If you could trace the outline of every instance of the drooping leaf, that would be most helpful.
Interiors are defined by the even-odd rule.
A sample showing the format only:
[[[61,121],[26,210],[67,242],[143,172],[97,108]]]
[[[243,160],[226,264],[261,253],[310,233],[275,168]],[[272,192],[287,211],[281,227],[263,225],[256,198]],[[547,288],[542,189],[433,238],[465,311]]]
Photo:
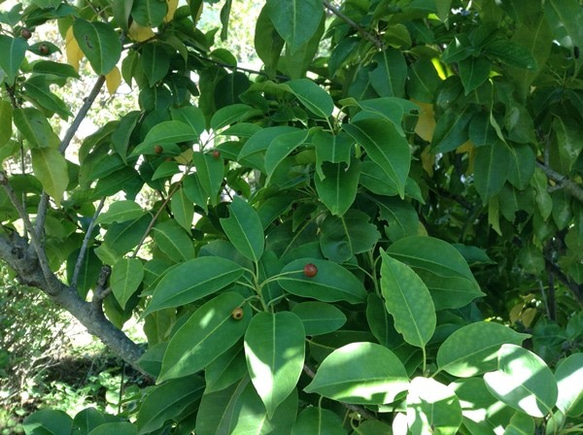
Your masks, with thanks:
[[[59,204],[69,183],[67,164],[65,157],[56,149],[50,148],[31,149],[32,165],[34,174],[42,184],[45,191]]]
[[[118,34],[108,24],[100,22],[90,22],[84,19],[78,18],[73,22],[73,29],[74,35],[81,49],[89,61],[94,71],[100,75],[104,75],[110,72],[116,65],[121,55],[122,45]],[[150,0],[155,2],[157,0]]]
[[[462,411],[459,400],[451,388],[431,378],[417,377],[412,380],[407,397],[407,419],[410,431],[413,433],[430,433],[437,430],[440,434],[449,435],[455,435],[462,423]]]
[[[342,125],[343,129],[361,145],[362,145],[371,159],[381,167],[383,171],[395,186],[401,197],[404,197],[406,180],[409,172],[410,164],[410,155],[409,146],[405,138],[400,135],[392,124],[376,119],[369,119]]]
[[[305,43],[307,43],[317,30],[323,15],[323,6],[319,0],[268,0],[266,4],[266,11],[274,26],[289,47],[292,53]]]
[[[110,286],[115,297],[122,309],[125,309],[126,304],[131,297],[136,291],[143,280],[144,270],[142,263],[138,258],[127,258],[116,262],[112,269],[110,281]]]
[[[386,309],[394,319],[395,329],[402,334],[406,342],[415,346],[423,348],[435,332],[436,322],[435,308],[428,289],[419,276],[408,266],[382,252],[381,281],[381,289],[385,302]]]
[[[558,395],[557,383],[553,374],[544,361],[537,355],[519,346],[512,344],[503,344],[498,353],[498,370],[484,374],[484,379],[490,392],[502,402],[511,407],[534,417],[544,417],[550,412],[556,403]]]
[[[152,298],[145,313],[149,313],[166,308],[181,306],[203,298],[227,286],[237,280],[243,274],[244,269],[234,262],[224,258],[207,256],[192,259],[171,269],[162,276],[154,290]]]
[[[408,377],[404,366],[394,353],[383,346],[373,343],[360,342],[347,345],[336,350],[324,359],[311,383],[304,390],[309,393],[317,393],[334,400],[356,404],[375,404],[380,405],[394,401],[397,395],[408,388]]]
[[[304,361],[305,345],[304,341],[305,335],[303,324],[299,317],[291,312],[278,312],[274,314],[262,312],[254,316],[245,334],[244,346],[247,364],[252,383],[265,406],[268,417],[272,417],[278,407],[291,393],[295,388],[303,369]]]
[[[454,376],[464,378],[479,375],[497,368],[497,359],[498,351],[504,343],[509,343],[520,345],[529,335],[517,333],[510,328],[494,322],[477,322],[463,327],[452,333],[441,345],[437,354],[437,363],[440,370],[444,370]]]
[[[217,296],[197,309],[194,313],[171,338],[164,356],[158,382],[186,376],[197,373],[205,367],[233,345],[243,336],[252,317],[251,309],[242,296],[232,292],[225,292]],[[236,320],[232,315],[233,310],[240,307],[243,311],[242,316]]]
[[[295,295],[315,299],[322,302],[334,302],[343,300],[353,304],[363,302],[366,297],[366,292],[362,283],[351,273],[343,267],[333,262],[321,259],[311,258],[301,258],[288,263],[282,270],[278,281],[285,290]],[[317,272],[315,276],[309,277],[304,274],[304,268],[306,264],[312,264],[316,266]]]

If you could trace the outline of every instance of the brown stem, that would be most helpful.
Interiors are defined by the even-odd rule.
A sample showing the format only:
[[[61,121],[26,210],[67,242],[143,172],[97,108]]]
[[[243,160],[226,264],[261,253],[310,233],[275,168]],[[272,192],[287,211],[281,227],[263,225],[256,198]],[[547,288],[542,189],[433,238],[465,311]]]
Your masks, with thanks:
[[[381,40],[377,37],[371,34],[367,31],[361,26],[349,17],[347,16],[336,7],[331,4],[329,0],[322,0],[324,7],[356,30],[360,35],[374,44],[377,48],[383,50],[384,46]]]
[[[538,161],[536,162],[537,166],[542,169],[546,176],[557,184],[559,188],[563,188],[566,192],[579,201],[583,203],[583,188],[578,184],[569,179],[568,177],[555,171],[548,166]]]

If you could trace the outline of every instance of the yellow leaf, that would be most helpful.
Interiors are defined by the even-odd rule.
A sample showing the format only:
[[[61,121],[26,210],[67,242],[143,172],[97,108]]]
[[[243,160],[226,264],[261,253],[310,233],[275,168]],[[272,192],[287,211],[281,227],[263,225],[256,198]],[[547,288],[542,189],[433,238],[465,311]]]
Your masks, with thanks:
[[[116,92],[121,83],[121,75],[119,70],[117,66],[116,66],[107,74],[105,78],[106,80],[106,84],[109,94],[112,95]]]
[[[142,42],[147,40],[155,36],[155,35],[152,29],[148,27],[143,27],[139,25],[134,21],[130,26],[128,34],[131,39],[137,42]]]
[[[168,7],[168,11],[166,16],[164,20],[166,23],[172,20],[173,17],[178,5],[178,0],[167,0]]]
[[[474,164],[476,153],[476,148],[474,144],[469,140],[463,144],[459,146],[456,150],[456,154],[468,153],[468,158],[469,160],[467,169],[466,174],[470,174],[474,172]]]
[[[435,155],[429,150],[430,146],[426,146],[423,150],[421,154],[421,156],[422,166],[426,173],[427,172],[429,176],[433,176],[433,171],[435,160]]]
[[[420,111],[418,120],[415,129],[415,133],[421,137],[424,140],[430,143],[436,126],[436,122],[434,117],[433,104],[419,102],[411,100],[420,107]]]
[[[179,155],[175,157],[175,160],[178,164],[187,165],[192,162],[193,153],[192,149],[187,149]]]
[[[73,26],[70,26],[66,33],[65,40],[65,49],[67,58],[67,62],[78,72],[81,59],[84,57],[83,53],[76,40],[73,33]]]

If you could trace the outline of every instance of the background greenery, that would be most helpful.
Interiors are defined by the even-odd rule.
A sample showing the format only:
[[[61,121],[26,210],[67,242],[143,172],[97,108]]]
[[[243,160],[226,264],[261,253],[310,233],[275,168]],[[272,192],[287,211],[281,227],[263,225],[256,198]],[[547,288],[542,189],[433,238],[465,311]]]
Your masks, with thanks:
[[[566,433],[582,431],[583,335],[582,191],[583,97],[581,58],[583,10],[580,1],[505,1],[269,0],[257,4],[192,0],[186,4],[154,0],[67,2],[40,0],[2,10],[0,42],[3,89],[0,94],[1,214],[0,254],[23,286],[5,295],[8,300],[30,302],[33,287],[69,312],[125,362],[90,378],[86,393],[106,390],[98,408],[58,410],[54,404],[25,418],[26,433],[254,433],[432,433]],[[245,48],[237,60],[224,41],[244,41],[249,28],[233,25],[240,13],[261,10],[254,22],[254,53]],[[104,89],[137,95],[137,107],[119,105],[104,118],[98,110]],[[97,76],[76,105],[66,102],[73,94],[63,86],[85,80]],[[40,351],[51,322],[22,334]],[[131,338],[126,323],[133,318],[143,322],[146,344]],[[213,3],[222,26],[209,31],[201,15]],[[257,55],[262,65],[241,64]],[[127,382],[125,363],[136,370]],[[41,31],[56,22],[59,33]]]

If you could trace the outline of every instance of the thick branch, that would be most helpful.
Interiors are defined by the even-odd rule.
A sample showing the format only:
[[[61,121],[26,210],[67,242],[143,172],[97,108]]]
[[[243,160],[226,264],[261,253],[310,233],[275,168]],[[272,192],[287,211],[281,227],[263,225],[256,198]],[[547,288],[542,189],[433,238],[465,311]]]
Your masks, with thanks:
[[[583,203],[583,188],[578,184],[574,182],[567,177],[555,171],[548,166],[542,163],[537,161],[537,166],[544,171],[547,177],[555,182],[561,188],[562,188],[569,194],[579,201]]]
[[[322,0],[325,8],[352,27],[363,37],[371,42],[379,49],[383,49],[384,47],[382,41],[377,37],[371,34],[367,31],[361,26],[349,17],[344,14],[338,8],[331,4],[329,0]]]

